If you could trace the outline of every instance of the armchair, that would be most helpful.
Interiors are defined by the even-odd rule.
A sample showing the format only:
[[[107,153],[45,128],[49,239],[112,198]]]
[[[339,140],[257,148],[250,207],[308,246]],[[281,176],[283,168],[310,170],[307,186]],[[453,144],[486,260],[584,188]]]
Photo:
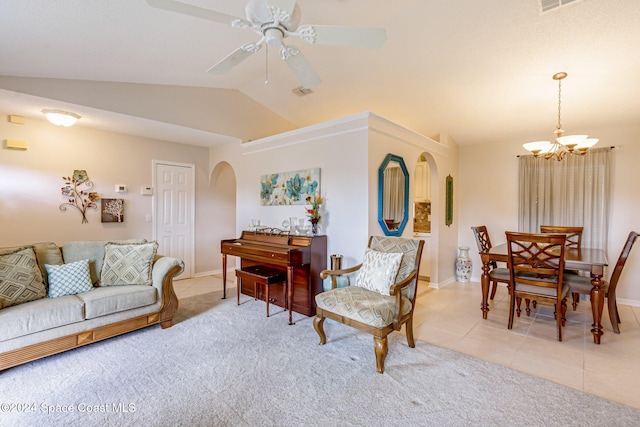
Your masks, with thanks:
[[[404,323],[409,347],[415,348],[412,323],[417,289],[419,267],[424,241],[394,237],[371,236],[362,264],[349,268],[337,270],[323,270],[320,275],[322,279],[331,277],[332,288],[315,296],[317,307],[313,325],[320,338],[320,345],[324,345],[326,341],[324,322],[326,318],[342,323],[373,335],[377,371],[384,374],[384,363],[388,350],[387,336],[394,331],[399,331]],[[336,276],[355,272],[358,271],[358,277],[351,286],[337,288]]]

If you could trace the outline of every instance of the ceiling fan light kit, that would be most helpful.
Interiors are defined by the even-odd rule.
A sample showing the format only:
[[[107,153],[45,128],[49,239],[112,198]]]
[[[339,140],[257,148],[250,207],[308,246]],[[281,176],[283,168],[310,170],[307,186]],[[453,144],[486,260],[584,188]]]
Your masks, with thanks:
[[[562,160],[566,154],[570,154],[583,155],[600,140],[593,138],[589,138],[588,135],[571,135],[563,136],[564,132],[561,123],[561,81],[568,76],[566,72],[555,73],[552,78],[558,82],[558,117],[555,131],[556,137],[553,142],[547,141],[537,141],[523,144],[524,148],[529,151],[536,157],[542,157],[546,159]]]
[[[246,20],[222,13],[172,0],[146,0],[150,6],[161,9],[229,25],[233,28],[242,29],[249,29],[257,33],[261,38],[256,42],[241,46],[207,70],[213,74],[224,74],[261,49],[266,44],[280,49],[280,56],[305,88],[313,88],[321,82],[319,77],[298,48],[284,44],[284,39],[288,37],[296,37],[305,43],[368,48],[380,48],[386,40],[386,31],[381,28],[375,28],[321,25],[299,25],[302,11],[295,0],[249,0],[245,8]]]

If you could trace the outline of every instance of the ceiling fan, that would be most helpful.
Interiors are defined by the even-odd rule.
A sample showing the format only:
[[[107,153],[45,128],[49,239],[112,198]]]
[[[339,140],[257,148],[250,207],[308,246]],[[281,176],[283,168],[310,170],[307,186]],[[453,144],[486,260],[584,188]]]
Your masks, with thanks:
[[[150,6],[157,8],[229,25],[234,28],[250,29],[262,36],[257,42],[246,44],[238,48],[209,69],[208,72],[215,74],[225,73],[259,50],[266,44],[280,49],[280,55],[305,88],[312,88],[318,85],[321,80],[297,47],[284,44],[284,39],[288,37],[296,37],[306,43],[371,48],[380,48],[386,40],[385,29],[377,28],[323,25],[306,25],[298,26],[301,15],[300,8],[295,0],[248,0],[245,10],[246,20],[230,15],[172,0],[146,0]]]

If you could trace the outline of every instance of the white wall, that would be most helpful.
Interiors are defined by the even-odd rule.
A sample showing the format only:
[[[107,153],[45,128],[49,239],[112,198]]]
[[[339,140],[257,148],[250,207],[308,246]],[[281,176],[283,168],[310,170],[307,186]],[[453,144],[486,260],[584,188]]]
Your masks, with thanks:
[[[344,255],[343,266],[353,265],[359,260],[367,241],[367,228],[363,220],[367,215],[369,201],[368,194],[366,145],[367,141],[366,119],[346,119],[290,132],[242,144],[228,144],[210,149],[212,167],[222,162],[229,162],[236,176],[236,229],[225,238],[237,238],[253,218],[261,219],[263,225],[282,228],[282,222],[291,216],[306,217],[305,205],[277,206],[260,206],[260,179],[262,175],[312,168],[320,168],[320,191],[325,200],[321,213],[320,234],[328,235],[328,254],[339,253]]]
[[[229,238],[238,237],[252,218],[258,218],[266,226],[281,227],[282,221],[291,216],[301,217],[305,215],[304,206],[260,206],[260,179],[262,175],[317,167],[321,169],[321,193],[326,202],[322,210],[321,234],[328,235],[328,254],[339,253],[344,256],[342,266],[347,267],[360,263],[370,234],[381,235],[382,231],[378,223],[378,169],[388,152],[404,158],[410,176],[421,153],[428,152],[433,156],[434,169],[443,173],[437,177],[437,187],[444,187],[444,180],[447,174],[457,175],[457,146],[438,143],[370,113],[362,113],[356,115],[243,144],[228,144],[211,149],[211,166],[227,161],[232,166],[237,178],[236,231]],[[440,245],[434,245],[435,267],[432,272],[432,281],[436,286],[452,280],[458,229],[454,220],[454,226],[435,232],[433,239]],[[442,207],[436,219],[444,227],[444,191],[433,193]],[[402,236],[412,237],[413,212],[410,204],[409,222]],[[413,200],[413,184],[410,177],[410,200]],[[438,235],[445,237],[439,240]]]
[[[487,225],[494,245],[506,242],[504,231],[518,229],[518,162],[516,156],[527,152],[521,147],[521,142],[510,142],[487,145],[465,146],[461,148],[459,164],[460,172],[460,230],[458,244],[471,247],[473,266],[472,280],[478,281],[481,274],[481,263],[476,251],[477,247],[470,227],[476,225]],[[621,128],[616,127],[587,129],[587,133],[600,139],[599,146],[617,146],[612,152],[610,216],[608,251],[609,268],[605,275],[608,280],[629,232],[633,230],[640,232],[640,199],[638,195],[637,184],[640,180],[640,168],[637,163],[640,158],[640,124],[633,127]],[[640,277],[640,242],[636,244],[629,257],[618,286],[617,297],[619,302],[640,306],[640,288],[637,284],[637,277]]]
[[[152,159],[195,164],[196,203],[195,272],[211,270],[214,250],[209,239],[210,231],[208,222],[210,205],[206,196],[209,183],[208,148],[159,141],[87,128],[78,125],[68,128],[56,127],[45,120],[27,119],[24,125],[9,123],[6,115],[0,113],[0,140],[14,139],[27,141],[28,149],[24,151],[0,148],[0,246],[20,245],[51,240],[59,245],[74,240],[102,239],[153,238],[152,223],[146,221],[145,216],[152,213],[152,197],[140,195],[140,187],[152,185]],[[101,223],[99,210],[87,210],[88,224],[82,224],[78,211],[60,212],[59,205],[67,200],[60,193],[64,185],[63,176],[72,176],[74,169],[85,169],[95,185],[95,191],[103,198],[125,198],[125,219],[123,223]],[[115,193],[115,184],[127,184],[129,193]]]

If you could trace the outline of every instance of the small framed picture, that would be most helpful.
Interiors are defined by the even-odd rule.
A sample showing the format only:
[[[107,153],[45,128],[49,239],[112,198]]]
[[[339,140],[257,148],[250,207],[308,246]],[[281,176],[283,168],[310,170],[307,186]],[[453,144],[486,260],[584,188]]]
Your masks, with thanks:
[[[102,198],[101,201],[101,222],[105,223],[118,222],[124,222],[124,199],[110,199]]]

